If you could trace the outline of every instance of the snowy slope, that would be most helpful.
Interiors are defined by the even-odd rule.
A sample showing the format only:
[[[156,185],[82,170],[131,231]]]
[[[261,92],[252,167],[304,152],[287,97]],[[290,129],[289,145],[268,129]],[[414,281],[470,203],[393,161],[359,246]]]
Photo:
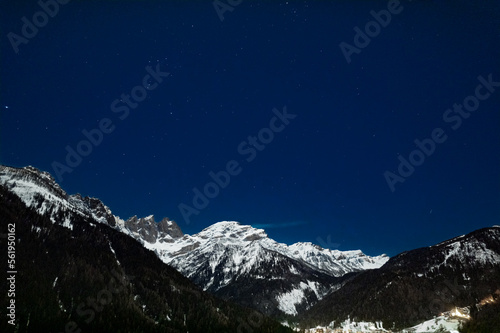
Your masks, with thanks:
[[[40,215],[48,214],[53,222],[60,224],[71,229],[71,214],[76,214],[93,220],[100,223],[106,223],[114,227],[115,220],[109,208],[99,200],[95,198],[82,197],[78,194],[69,196],[65,191],[64,192],[49,173],[40,171],[35,168],[29,166],[21,169],[0,166],[0,184],[6,186],[10,191],[14,193],[29,207],[35,209]]]
[[[429,271],[435,271],[444,266],[453,266],[456,262],[465,263],[471,263],[475,265],[483,266],[487,264],[495,266],[500,265],[500,254],[496,249],[489,246],[489,241],[500,238],[500,228],[493,226],[489,233],[481,234],[475,237],[466,237],[466,235],[459,236],[449,240],[429,247],[439,249],[443,255],[438,262],[428,266]]]
[[[343,285],[343,287],[330,294],[303,315],[301,320],[319,324],[324,324],[333,320],[344,320],[349,316],[364,320],[376,318],[388,322],[395,322],[398,327],[409,327],[457,307],[465,307],[473,305],[479,300],[496,292],[500,287],[500,227],[491,227],[476,230],[466,235],[453,238],[435,245],[407,251],[393,257],[379,269],[364,271]],[[422,326],[423,331],[428,326]]]
[[[325,249],[311,243],[295,243],[287,248],[289,255],[295,258],[300,259],[318,269],[329,273],[335,276],[341,276],[349,272],[354,272],[369,269],[375,269],[380,267],[388,261],[389,257],[385,254],[373,257],[367,256],[360,250],[344,251]]]
[[[392,268],[416,271],[417,276],[422,277],[432,277],[439,276],[443,270],[463,270],[464,274],[461,278],[466,281],[470,279],[465,272],[466,270],[473,274],[475,268],[482,268],[488,266],[496,267],[500,266],[500,253],[497,245],[500,238],[500,228],[493,226],[494,227],[477,230],[466,235],[459,236],[426,248],[422,248],[404,252],[392,258],[385,267]]]
[[[434,333],[440,329],[447,333],[458,333],[460,324],[470,319],[469,312],[469,308],[455,308],[453,311],[449,311],[441,314],[433,319],[425,321],[419,324],[407,329],[408,332],[421,333]]]

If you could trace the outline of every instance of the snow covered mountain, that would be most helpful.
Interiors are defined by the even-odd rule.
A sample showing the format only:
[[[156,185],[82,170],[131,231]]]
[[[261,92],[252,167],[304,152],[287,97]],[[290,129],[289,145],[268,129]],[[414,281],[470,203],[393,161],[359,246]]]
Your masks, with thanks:
[[[0,184],[5,186],[11,192],[17,195],[24,203],[28,207],[33,208],[41,215],[47,214],[53,222],[68,228],[72,229],[71,214],[76,214],[82,217],[94,220],[96,222],[109,224],[111,226],[115,226],[115,218],[112,214],[110,209],[99,200],[95,198],[83,197],[79,194],[69,195],[60,187],[49,173],[41,171],[35,168],[30,166],[20,169],[4,166],[0,166]]]
[[[379,269],[362,272],[348,282],[340,289],[333,292],[302,315],[301,321],[308,323],[310,327],[320,324],[326,324],[334,320],[339,322],[350,317],[368,321],[383,320],[385,325],[390,327],[394,323],[400,327],[408,327],[458,307],[473,307],[483,299],[500,292],[500,227],[495,226],[477,230],[465,235],[453,238],[435,245],[404,252],[392,258]]]
[[[156,252],[163,261],[173,266],[204,289],[222,297],[236,299],[243,304],[256,308],[265,313],[274,314],[278,311],[294,315],[315,303],[341,284],[341,277],[348,273],[361,271],[382,266],[389,258],[385,255],[370,257],[359,251],[341,251],[325,249],[310,243],[297,243],[289,246],[270,239],[263,229],[258,229],[232,221],[223,221],[215,224],[194,235],[187,235],[170,243],[166,242],[144,243],[146,247]]]
[[[216,223],[197,234],[191,236],[187,234],[173,243],[158,242],[145,245],[150,249],[155,250],[164,261],[178,267],[184,262],[190,261],[203,253],[210,253],[211,270],[215,271],[220,262],[221,256],[216,254],[218,248],[233,248],[238,250],[241,257],[237,253],[233,254],[232,268],[226,271],[244,275],[252,265],[256,265],[260,259],[244,254],[252,249],[261,249],[272,251],[302,263],[311,269],[337,277],[342,276],[348,273],[381,267],[389,258],[385,255],[370,257],[359,251],[343,251],[324,249],[312,243],[296,243],[289,246],[275,241],[269,238],[263,229],[257,229],[247,225],[243,225],[235,221],[226,221]],[[205,290],[213,285],[213,281],[205,286]],[[218,285],[214,288],[218,289],[223,285]]]
[[[73,214],[86,218],[90,224],[99,223],[106,224],[132,237],[157,254],[162,261],[174,267],[205,290],[227,299],[232,299],[241,304],[255,308],[267,314],[282,314],[295,315],[308,308],[333,290],[339,288],[346,279],[346,274],[381,267],[390,259],[385,255],[374,257],[367,256],[360,251],[343,251],[324,249],[311,243],[297,243],[290,246],[276,242],[268,237],[264,230],[233,222],[219,222],[194,235],[185,235],[174,221],[167,219],[156,222],[153,215],[144,218],[132,217],[126,220],[112,214],[111,210],[98,199],[66,194],[49,174],[32,167],[26,167],[21,169],[0,166],[0,184],[19,197],[29,207],[33,208],[41,215],[47,214],[53,222],[71,229]]]

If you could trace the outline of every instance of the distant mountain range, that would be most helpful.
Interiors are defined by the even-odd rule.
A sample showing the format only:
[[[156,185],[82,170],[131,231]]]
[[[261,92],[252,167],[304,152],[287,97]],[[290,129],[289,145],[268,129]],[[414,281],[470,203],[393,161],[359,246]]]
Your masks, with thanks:
[[[228,331],[284,332],[288,330],[269,317],[310,327],[350,318],[384,321],[384,327],[408,327],[457,306],[464,307],[473,305],[500,290],[500,228],[496,227],[479,230],[430,247],[405,252],[392,258],[385,255],[370,257],[359,251],[343,251],[324,249],[311,243],[281,244],[269,238],[264,230],[230,221],[216,223],[194,235],[185,235],[175,222],[167,219],[156,222],[153,216],[121,219],[98,199],[66,194],[49,174],[32,167],[18,168],[0,166],[0,184],[2,224],[16,223],[18,241],[19,284],[24,286],[19,297],[19,331],[30,331],[41,325],[63,331],[68,321],[89,329],[98,325],[130,331],[132,327],[142,327],[134,332]],[[111,303],[93,314],[85,306],[112,280],[122,281],[124,286]],[[38,276],[37,281],[30,280],[29,276]]]

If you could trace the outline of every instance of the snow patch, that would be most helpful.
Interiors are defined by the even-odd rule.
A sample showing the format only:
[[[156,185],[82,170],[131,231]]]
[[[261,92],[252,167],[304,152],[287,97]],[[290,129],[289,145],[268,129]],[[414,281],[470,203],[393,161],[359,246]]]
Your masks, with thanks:
[[[278,308],[282,311],[287,314],[293,315],[297,315],[298,313],[296,309],[296,305],[301,303],[303,300],[305,295],[303,290],[299,288],[290,291],[286,293],[279,295],[276,299],[278,303]]]

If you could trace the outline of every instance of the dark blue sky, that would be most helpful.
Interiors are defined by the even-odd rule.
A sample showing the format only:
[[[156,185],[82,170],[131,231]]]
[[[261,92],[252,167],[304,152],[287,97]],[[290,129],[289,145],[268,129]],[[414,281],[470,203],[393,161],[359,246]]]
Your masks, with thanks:
[[[55,175],[66,192],[98,197],[122,218],[154,214],[159,219],[166,216],[176,220],[185,233],[194,233],[219,220],[237,220],[246,224],[265,226],[270,236],[282,242],[310,241],[341,250],[361,249],[369,254],[395,253],[432,244],[475,229],[500,223],[500,86],[491,82],[487,88],[477,77],[500,83],[500,4],[496,1],[401,1],[399,7],[386,1],[243,1],[224,13],[222,22],[211,1],[74,1],[50,9],[54,17],[36,13],[43,9],[34,1],[9,1],[1,3],[0,163],[15,166],[32,165]],[[193,207],[193,187],[202,190],[212,180],[209,173],[225,170],[229,160],[238,163],[228,185],[186,221],[179,209],[180,203]],[[418,164],[404,182],[395,182],[393,192],[383,174],[387,171],[398,177],[399,155]],[[367,23],[372,37],[351,54],[348,64],[339,44],[355,46],[355,26],[364,31]],[[439,127],[443,132],[430,157],[416,151],[415,139],[426,142]],[[57,177],[54,165],[68,167],[66,147],[89,154]],[[281,113],[285,106],[288,113],[297,116],[282,127],[280,121],[272,121],[277,133],[269,129],[274,107]],[[394,11],[385,27],[368,23],[375,18],[369,13],[388,9]],[[23,26],[35,16],[40,26],[36,35],[23,37]],[[97,145],[83,143],[85,129],[94,135]],[[454,110],[454,104],[464,104],[475,112]],[[154,70],[160,83],[149,77],[143,79]],[[251,146],[249,135],[262,139]],[[111,133],[95,134],[100,126]],[[132,92],[138,101],[130,100],[125,100]]]

